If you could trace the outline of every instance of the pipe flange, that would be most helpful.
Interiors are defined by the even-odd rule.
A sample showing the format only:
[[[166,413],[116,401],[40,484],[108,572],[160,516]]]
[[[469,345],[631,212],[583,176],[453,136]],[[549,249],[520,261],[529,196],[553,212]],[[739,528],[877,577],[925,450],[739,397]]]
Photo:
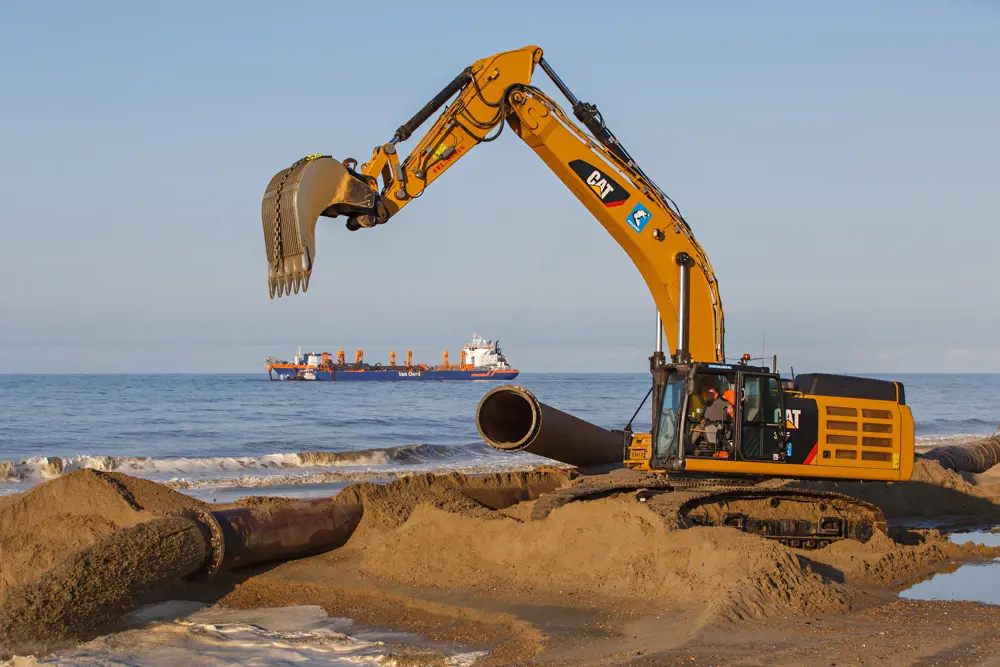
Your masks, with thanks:
[[[225,556],[225,543],[221,525],[212,513],[200,508],[188,508],[181,514],[193,520],[206,532],[210,552],[202,569],[197,572],[193,577],[206,579],[215,576],[220,569]]]

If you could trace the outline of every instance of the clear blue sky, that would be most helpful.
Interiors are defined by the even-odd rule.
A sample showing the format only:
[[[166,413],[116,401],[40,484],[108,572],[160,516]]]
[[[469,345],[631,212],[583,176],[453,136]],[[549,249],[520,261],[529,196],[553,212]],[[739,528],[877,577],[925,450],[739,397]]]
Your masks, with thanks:
[[[260,3],[0,2],[0,295],[0,371],[261,371],[266,355],[291,356],[297,346],[327,350],[364,348],[372,361],[412,348],[420,360],[437,361],[443,348],[456,352],[474,331],[500,339],[515,365],[530,371],[645,371],[653,340],[653,303],[636,270],[615,243],[529,149],[512,134],[476,149],[421,199],[384,227],[349,235],[339,220],[321,220],[316,268],[308,294],[269,300],[259,204],[269,177],[308,152],[363,159],[466,64],[494,52],[536,43],[578,96],[600,106],[609,124],[644,168],[678,203],[714,263],[728,315],[728,353],[774,353],[798,371],[1000,371],[1000,292],[997,288],[1000,172],[1000,4],[990,0],[881,2],[571,2],[499,2]]]

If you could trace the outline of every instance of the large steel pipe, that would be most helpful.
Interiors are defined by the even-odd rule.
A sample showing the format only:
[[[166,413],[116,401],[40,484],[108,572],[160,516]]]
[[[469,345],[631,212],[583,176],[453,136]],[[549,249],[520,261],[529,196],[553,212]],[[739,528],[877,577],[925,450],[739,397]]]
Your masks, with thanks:
[[[608,430],[544,404],[525,388],[514,385],[502,385],[487,392],[480,401],[476,413],[476,423],[480,436],[490,446],[502,452],[524,451],[578,467],[605,465],[622,461],[624,449],[623,433]]]
[[[960,472],[977,473],[982,473],[1000,464],[1000,436],[960,445],[942,446],[929,450],[921,456],[938,461],[945,468]]]
[[[317,554],[343,545],[352,535],[362,516],[363,510],[360,504],[336,503],[329,499],[317,499],[269,507],[232,509],[212,512],[193,510],[188,515],[198,521],[211,551],[202,572],[209,576],[219,571]]]

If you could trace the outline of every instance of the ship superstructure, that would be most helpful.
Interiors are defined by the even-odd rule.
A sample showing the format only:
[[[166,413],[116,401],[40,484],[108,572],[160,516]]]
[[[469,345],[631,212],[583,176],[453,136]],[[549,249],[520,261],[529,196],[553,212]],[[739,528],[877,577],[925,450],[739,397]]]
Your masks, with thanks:
[[[467,363],[477,369],[513,370],[511,366],[500,349],[498,341],[489,341],[474,333],[471,342],[463,346],[464,358]]]

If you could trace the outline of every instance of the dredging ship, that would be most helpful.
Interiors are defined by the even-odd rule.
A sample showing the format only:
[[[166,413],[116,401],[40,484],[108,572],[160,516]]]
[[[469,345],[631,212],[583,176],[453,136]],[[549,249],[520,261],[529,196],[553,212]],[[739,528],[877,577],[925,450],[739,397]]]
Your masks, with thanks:
[[[501,351],[498,341],[487,340],[475,333],[470,342],[461,348],[459,364],[449,364],[449,351],[443,351],[443,363],[439,365],[413,364],[412,351],[407,352],[405,364],[397,365],[395,350],[390,352],[388,365],[365,363],[363,350],[356,350],[354,363],[346,363],[344,350],[337,351],[336,360],[329,352],[313,353],[300,351],[291,363],[271,357],[265,361],[270,380],[337,381],[351,381],[488,380],[509,380],[518,376],[519,371],[511,366]]]

